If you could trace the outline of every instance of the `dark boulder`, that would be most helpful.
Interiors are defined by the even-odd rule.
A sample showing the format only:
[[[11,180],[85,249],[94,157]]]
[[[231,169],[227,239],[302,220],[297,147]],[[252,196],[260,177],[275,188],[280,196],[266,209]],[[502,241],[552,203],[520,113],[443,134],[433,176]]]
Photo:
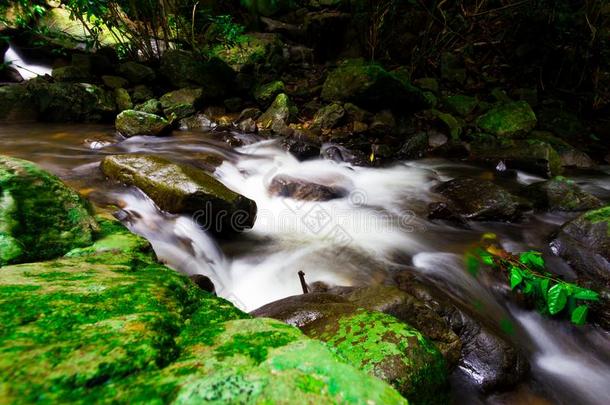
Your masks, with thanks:
[[[271,181],[268,187],[268,191],[272,195],[300,200],[311,201],[326,201],[344,197],[348,191],[338,187],[328,186],[311,182],[285,175],[276,175]]]
[[[572,181],[561,176],[557,176],[547,181],[534,183],[525,188],[523,195],[533,203],[535,208],[553,211],[585,211],[600,208],[603,204],[598,198],[584,191],[576,184]]]

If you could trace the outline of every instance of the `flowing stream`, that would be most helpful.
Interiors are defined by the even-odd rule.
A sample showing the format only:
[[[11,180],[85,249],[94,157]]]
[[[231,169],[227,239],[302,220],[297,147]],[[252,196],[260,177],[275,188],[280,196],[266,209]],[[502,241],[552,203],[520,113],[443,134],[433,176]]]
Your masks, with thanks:
[[[567,214],[535,214],[516,224],[489,222],[471,224],[471,229],[462,229],[426,220],[427,204],[436,199],[430,188],[440,182],[462,174],[488,180],[495,174],[484,168],[442,160],[403,162],[387,168],[363,168],[326,160],[299,161],[270,142],[242,134],[177,132],[166,138],[138,137],[122,140],[109,127],[81,125],[14,124],[0,127],[0,153],[35,161],[62,178],[101,207],[121,207],[121,218],[125,224],[151,242],[160,260],[187,274],[205,274],[215,282],[216,292],[247,312],[282,297],[302,293],[297,271],[305,271],[307,282],[321,281],[333,285],[365,286],[382,283],[392,274],[403,271],[416,271],[487,325],[509,322],[512,326],[511,343],[525,352],[533,368],[527,382],[510,392],[483,398],[467,388],[459,378],[452,378],[454,403],[610,404],[610,334],[594,326],[575,327],[564,321],[549,320],[533,312],[520,309],[493,293],[494,285],[478,281],[465,271],[462,254],[486,232],[495,232],[507,250],[521,251],[533,248],[545,251],[549,264],[569,277],[572,271],[548,251],[548,236],[572,216]],[[119,153],[152,153],[202,166],[210,155],[222,157],[223,161],[213,174],[228,187],[256,201],[258,208],[258,218],[252,230],[225,240],[215,240],[200,229],[190,217],[163,213],[138,190],[123,188],[104,180],[98,169],[99,161],[106,155]],[[272,178],[279,173],[347,190],[345,198],[321,202],[306,202],[268,195],[267,188]],[[606,201],[610,200],[610,167],[601,167],[599,172],[576,173],[570,177],[585,189]],[[520,172],[516,179],[503,179],[503,185],[510,189],[542,179]],[[227,138],[242,145],[236,148],[228,147]],[[462,368],[457,374],[468,377],[468,370]]]

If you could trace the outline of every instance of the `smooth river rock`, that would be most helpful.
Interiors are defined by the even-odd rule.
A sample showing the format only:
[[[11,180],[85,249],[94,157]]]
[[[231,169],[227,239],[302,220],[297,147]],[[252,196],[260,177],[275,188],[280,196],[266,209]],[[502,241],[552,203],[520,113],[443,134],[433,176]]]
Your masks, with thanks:
[[[116,117],[115,126],[119,133],[126,137],[130,137],[138,135],[144,135],[157,136],[165,134],[170,129],[170,122],[164,118],[157,115],[146,112],[133,110],[124,110]]]
[[[118,155],[105,157],[101,164],[101,168],[105,175],[125,184],[137,187],[150,197],[162,210],[173,213],[182,213],[191,214],[203,228],[214,232],[227,233],[234,231],[242,231],[253,226],[257,211],[255,202],[229,189],[216,179],[204,171],[189,165],[174,163],[162,157],[147,155]]]

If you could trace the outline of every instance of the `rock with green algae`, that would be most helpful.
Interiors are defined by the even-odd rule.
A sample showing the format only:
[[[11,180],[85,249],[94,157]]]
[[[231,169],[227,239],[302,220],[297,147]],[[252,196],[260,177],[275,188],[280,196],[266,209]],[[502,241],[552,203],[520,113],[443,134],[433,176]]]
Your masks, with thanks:
[[[516,101],[518,102],[503,103],[493,108],[483,115],[478,118],[476,122],[477,126],[484,131],[500,136],[508,136],[529,131],[535,127],[537,123],[537,119],[535,114],[527,102],[523,101]]]
[[[443,357],[433,344],[428,341],[419,331],[387,314],[360,309],[349,315],[339,315],[335,318],[329,317],[323,318],[304,327],[303,332],[313,338],[324,341],[342,358],[350,364],[389,383],[408,399],[415,403],[426,403],[443,402],[442,397],[447,393],[447,374]]]
[[[583,190],[573,181],[561,176],[557,176],[547,181],[534,183],[525,188],[523,195],[533,202],[535,208],[546,209],[553,211],[585,211],[600,208],[603,204],[599,199]]]
[[[0,288],[0,392],[4,403],[161,403],[184,404],[207,403],[263,403],[398,404],[406,402],[392,387],[341,361],[321,343],[305,337],[296,328],[268,319],[252,319],[224,300],[200,290],[185,277],[156,262],[147,241],[130,233],[118,223],[100,218],[101,231],[99,239],[90,247],[74,250],[64,258],[53,261],[3,267]]]
[[[327,129],[331,129],[335,127],[340,124],[346,113],[342,105],[337,103],[333,103],[319,109],[316,113],[313,119],[312,126],[314,128]]]
[[[454,113],[459,115],[463,117],[467,116],[472,113],[477,106],[478,102],[476,98],[470,96],[462,95],[452,95],[445,98],[444,102],[449,109]]]
[[[118,132],[127,137],[130,137],[138,135],[146,135],[157,136],[165,134],[169,130],[170,124],[166,119],[155,114],[134,110],[124,110],[116,117],[115,126]]]
[[[163,114],[163,108],[160,101],[156,99],[150,99],[135,106],[134,105],[134,110],[143,112],[151,114],[159,115]]]
[[[58,178],[46,172],[34,163],[6,156],[0,156],[0,266],[13,263],[48,259],[62,255],[76,247],[81,247],[91,243],[96,224],[90,213],[90,207],[78,194],[69,188]]]
[[[128,91],[123,88],[115,88],[113,91],[115,98],[115,102],[117,106],[118,111],[122,111],[132,109],[133,105],[131,98]]]
[[[283,44],[281,37],[277,34],[273,33],[251,33],[238,36],[235,45],[227,46],[224,44],[216,46],[212,51],[213,54],[237,72],[250,72],[256,69],[257,66],[265,66],[277,69],[279,64],[283,62],[282,48]]]
[[[276,132],[280,132],[293,120],[297,113],[296,107],[285,93],[280,93],[275,99],[269,108],[259,117],[257,121],[259,129],[264,130],[272,130]]]
[[[203,97],[203,90],[200,88],[184,88],[164,94],[159,100],[161,103],[165,116],[173,120],[179,120],[195,114],[198,109],[202,107]]]
[[[285,84],[281,81],[277,80],[259,86],[254,90],[253,95],[255,99],[260,105],[267,108],[278,95],[285,92]]]
[[[112,89],[124,88],[128,86],[128,80],[118,76],[107,75],[103,75],[101,78],[104,85]]]
[[[182,213],[199,214],[199,218],[207,222],[199,224],[212,231],[220,232],[241,231],[252,227],[256,217],[256,203],[249,199],[229,189],[216,179],[202,170],[189,165],[174,163],[164,158],[156,156],[131,154],[105,157],[101,164],[101,168],[106,176],[131,186],[137,187],[150,197],[161,209],[173,213]]]
[[[156,75],[153,69],[145,65],[133,61],[129,61],[119,65],[116,70],[119,75],[127,79],[130,83],[135,85],[145,83],[151,82],[155,79]]]
[[[321,96],[325,101],[333,101],[352,102],[362,107],[378,110],[385,108],[395,108],[399,105],[402,110],[409,109],[417,110],[426,106],[426,102],[421,91],[377,64],[365,62],[359,59],[345,61],[329,74],[324,83]]]
[[[54,80],[61,82],[90,82],[93,78],[89,70],[79,66],[75,66],[69,65],[67,66],[60,67],[52,69],[52,76]]]

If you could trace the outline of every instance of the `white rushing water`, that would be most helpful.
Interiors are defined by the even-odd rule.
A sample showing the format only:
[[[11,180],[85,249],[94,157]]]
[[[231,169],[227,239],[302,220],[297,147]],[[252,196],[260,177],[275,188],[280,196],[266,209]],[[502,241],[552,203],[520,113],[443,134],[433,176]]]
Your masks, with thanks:
[[[215,176],[228,187],[256,201],[258,208],[258,217],[253,229],[223,244],[222,249],[187,216],[178,216],[162,213],[142,193],[131,191],[120,194],[129,227],[150,240],[159,257],[171,266],[188,274],[205,274],[213,280],[218,294],[247,311],[284,297],[302,293],[297,271],[304,270],[308,282],[322,281],[332,285],[369,285],[383,282],[390,267],[398,265],[396,258],[411,258],[415,270],[431,278],[453,299],[465,305],[475,302],[486,309],[482,316],[489,320],[508,319],[515,325],[521,343],[525,342],[535,377],[544,380],[546,389],[555,392],[558,402],[601,404],[610,403],[610,365],[591,351],[595,341],[602,342],[601,347],[608,347],[608,336],[592,328],[577,331],[574,326],[563,321],[561,330],[549,319],[505,305],[485,286],[466,272],[460,254],[439,250],[438,240],[451,237],[451,228],[437,226],[425,220],[425,206],[435,198],[429,189],[439,181],[451,178],[441,161],[423,161],[400,164],[387,168],[366,168],[325,160],[300,161],[270,143],[263,142],[238,149],[239,157],[225,160],[215,171]],[[347,190],[346,197],[323,202],[301,201],[270,195],[267,190],[272,178],[280,174]],[[478,238],[479,231],[459,231],[458,238]],[[520,246],[524,241],[507,239],[504,244],[507,248]],[[532,180],[523,174],[516,181],[528,183]]]
[[[23,79],[28,80],[38,76],[51,75],[52,69],[48,66],[27,63],[23,58],[23,57],[11,43],[4,56],[4,63],[8,64],[17,70],[23,78]]]

